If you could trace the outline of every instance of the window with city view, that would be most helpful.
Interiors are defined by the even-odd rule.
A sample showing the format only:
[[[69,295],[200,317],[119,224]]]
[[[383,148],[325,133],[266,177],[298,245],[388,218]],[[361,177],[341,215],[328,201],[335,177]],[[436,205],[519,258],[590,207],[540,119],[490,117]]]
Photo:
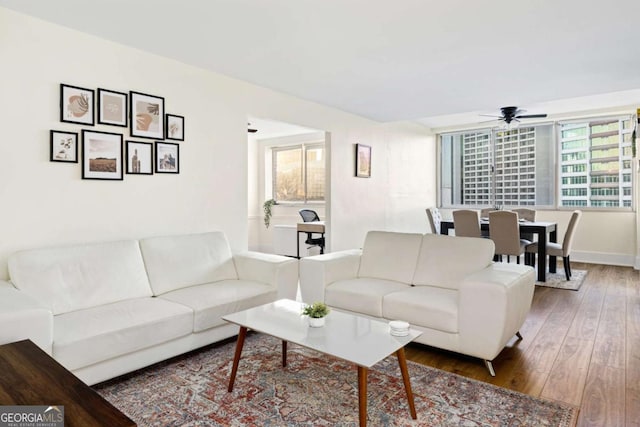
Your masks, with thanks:
[[[272,148],[272,169],[273,185],[272,192],[274,199],[280,202],[310,202],[324,201],[325,174],[324,144],[302,144],[291,146]]]
[[[615,208],[632,206],[632,187],[631,154],[632,122],[630,117],[618,118],[607,118],[520,127],[512,130],[472,130],[440,135],[441,169],[441,203],[443,207],[465,206],[470,207],[502,206],[577,207]]]

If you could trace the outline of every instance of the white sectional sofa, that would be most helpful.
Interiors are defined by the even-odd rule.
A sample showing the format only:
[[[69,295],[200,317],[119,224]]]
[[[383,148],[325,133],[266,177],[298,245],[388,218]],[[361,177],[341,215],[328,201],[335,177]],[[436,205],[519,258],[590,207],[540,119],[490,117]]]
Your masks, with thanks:
[[[298,282],[298,260],[286,257],[252,252],[233,255],[223,232],[206,233],[109,242],[63,247],[28,250],[11,255],[8,262],[10,281],[0,285],[0,344],[29,338],[86,383],[94,384],[237,334],[238,328],[221,320],[222,315],[283,298],[295,299]]]
[[[300,261],[300,283],[302,299],[307,303],[322,301],[335,308],[389,320],[404,320],[423,333],[416,341],[424,344],[484,359],[491,374],[495,375],[491,361],[499,354],[510,339],[519,332],[531,306],[535,280],[534,270],[529,266],[493,262],[494,246],[490,239],[372,231],[367,234],[363,248],[304,258]]]

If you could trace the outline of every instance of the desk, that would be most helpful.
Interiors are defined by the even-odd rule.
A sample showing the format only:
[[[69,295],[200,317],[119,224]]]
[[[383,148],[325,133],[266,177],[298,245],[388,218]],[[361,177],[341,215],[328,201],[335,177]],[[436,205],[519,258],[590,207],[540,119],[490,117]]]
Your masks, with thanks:
[[[519,223],[519,228],[521,233],[531,233],[538,235],[538,264],[537,281],[546,282],[547,255],[546,253],[547,235],[549,236],[549,242],[557,242],[557,223],[553,222],[544,222],[538,221],[532,222],[524,221]],[[441,234],[448,235],[450,229],[454,229],[454,222],[451,220],[443,220],[441,223]],[[549,270],[552,274],[556,272],[556,256],[549,256]],[[489,230],[489,221],[485,220],[480,220],[481,230]]]
[[[0,346],[0,405],[57,405],[64,406],[65,427],[101,426],[135,426],[135,423],[92,389],[29,340],[24,340]]]
[[[302,222],[297,224],[296,242],[297,250],[297,258],[300,259],[299,241],[298,237],[300,233],[320,233],[324,238],[325,230],[325,225],[324,221],[313,221],[311,222]],[[324,252],[324,246],[321,246],[321,254],[325,253]]]

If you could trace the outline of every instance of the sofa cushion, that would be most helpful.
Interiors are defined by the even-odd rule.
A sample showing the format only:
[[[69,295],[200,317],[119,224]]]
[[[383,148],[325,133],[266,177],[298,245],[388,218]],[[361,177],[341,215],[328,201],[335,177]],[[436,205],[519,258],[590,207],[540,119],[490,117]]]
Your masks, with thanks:
[[[386,295],[383,300],[383,317],[392,320],[403,320],[415,325],[450,333],[458,333],[458,292],[454,290],[435,287],[417,286]]]
[[[419,285],[435,286],[452,289],[458,289],[462,281],[467,275],[481,270],[491,264],[494,254],[494,245],[491,239],[448,236],[433,234],[425,234],[423,238],[416,269],[412,284]]]
[[[365,239],[358,276],[362,277],[382,279],[410,284],[413,277],[422,240],[422,234],[401,233],[377,231],[370,231]]]
[[[178,303],[192,308],[194,312],[194,320],[193,331],[198,332],[228,323],[220,318],[225,315],[274,301],[277,295],[277,290],[268,285],[254,281],[242,280],[226,280],[217,282],[185,288],[163,294],[159,298]]]
[[[158,295],[175,290],[195,285],[199,285],[227,279],[238,279],[230,248],[224,233],[220,232],[210,232],[198,234],[148,238],[140,241],[140,246],[154,295]]]
[[[143,261],[137,241],[129,240],[63,247],[59,247],[21,251],[9,257],[8,264],[11,280],[17,288],[49,307],[55,315],[139,297],[150,296],[151,292]]]
[[[325,303],[330,306],[377,317],[382,317],[382,309],[384,296],[390,293],[407,289],[409,285],[402,283],[388,280],[368,278],[360,278],[336,281],[325,288]]]
[[[89,309],[66,313],[54,317],[54,334],[53,357],[68,369],[73,370],[159,344],[190,334],[192,330],[193,320],[193,312],[190,308],[155,297],[145,297],[118,302]]]

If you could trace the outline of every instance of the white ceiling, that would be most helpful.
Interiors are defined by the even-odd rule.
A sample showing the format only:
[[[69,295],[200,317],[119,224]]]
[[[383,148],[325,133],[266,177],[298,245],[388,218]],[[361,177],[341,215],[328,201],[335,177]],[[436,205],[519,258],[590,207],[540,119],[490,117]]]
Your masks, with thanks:
[[[0,0],[0,5],[72,28],[296,96],[380,121],[418,120],[431,126],[442,125],[442,116],[449,119],[471,113],[497,113],[500,106],[517,105],[532,113],[556,100],[640,89],[640,0],[587,1],[581,0],[268,0]]]

